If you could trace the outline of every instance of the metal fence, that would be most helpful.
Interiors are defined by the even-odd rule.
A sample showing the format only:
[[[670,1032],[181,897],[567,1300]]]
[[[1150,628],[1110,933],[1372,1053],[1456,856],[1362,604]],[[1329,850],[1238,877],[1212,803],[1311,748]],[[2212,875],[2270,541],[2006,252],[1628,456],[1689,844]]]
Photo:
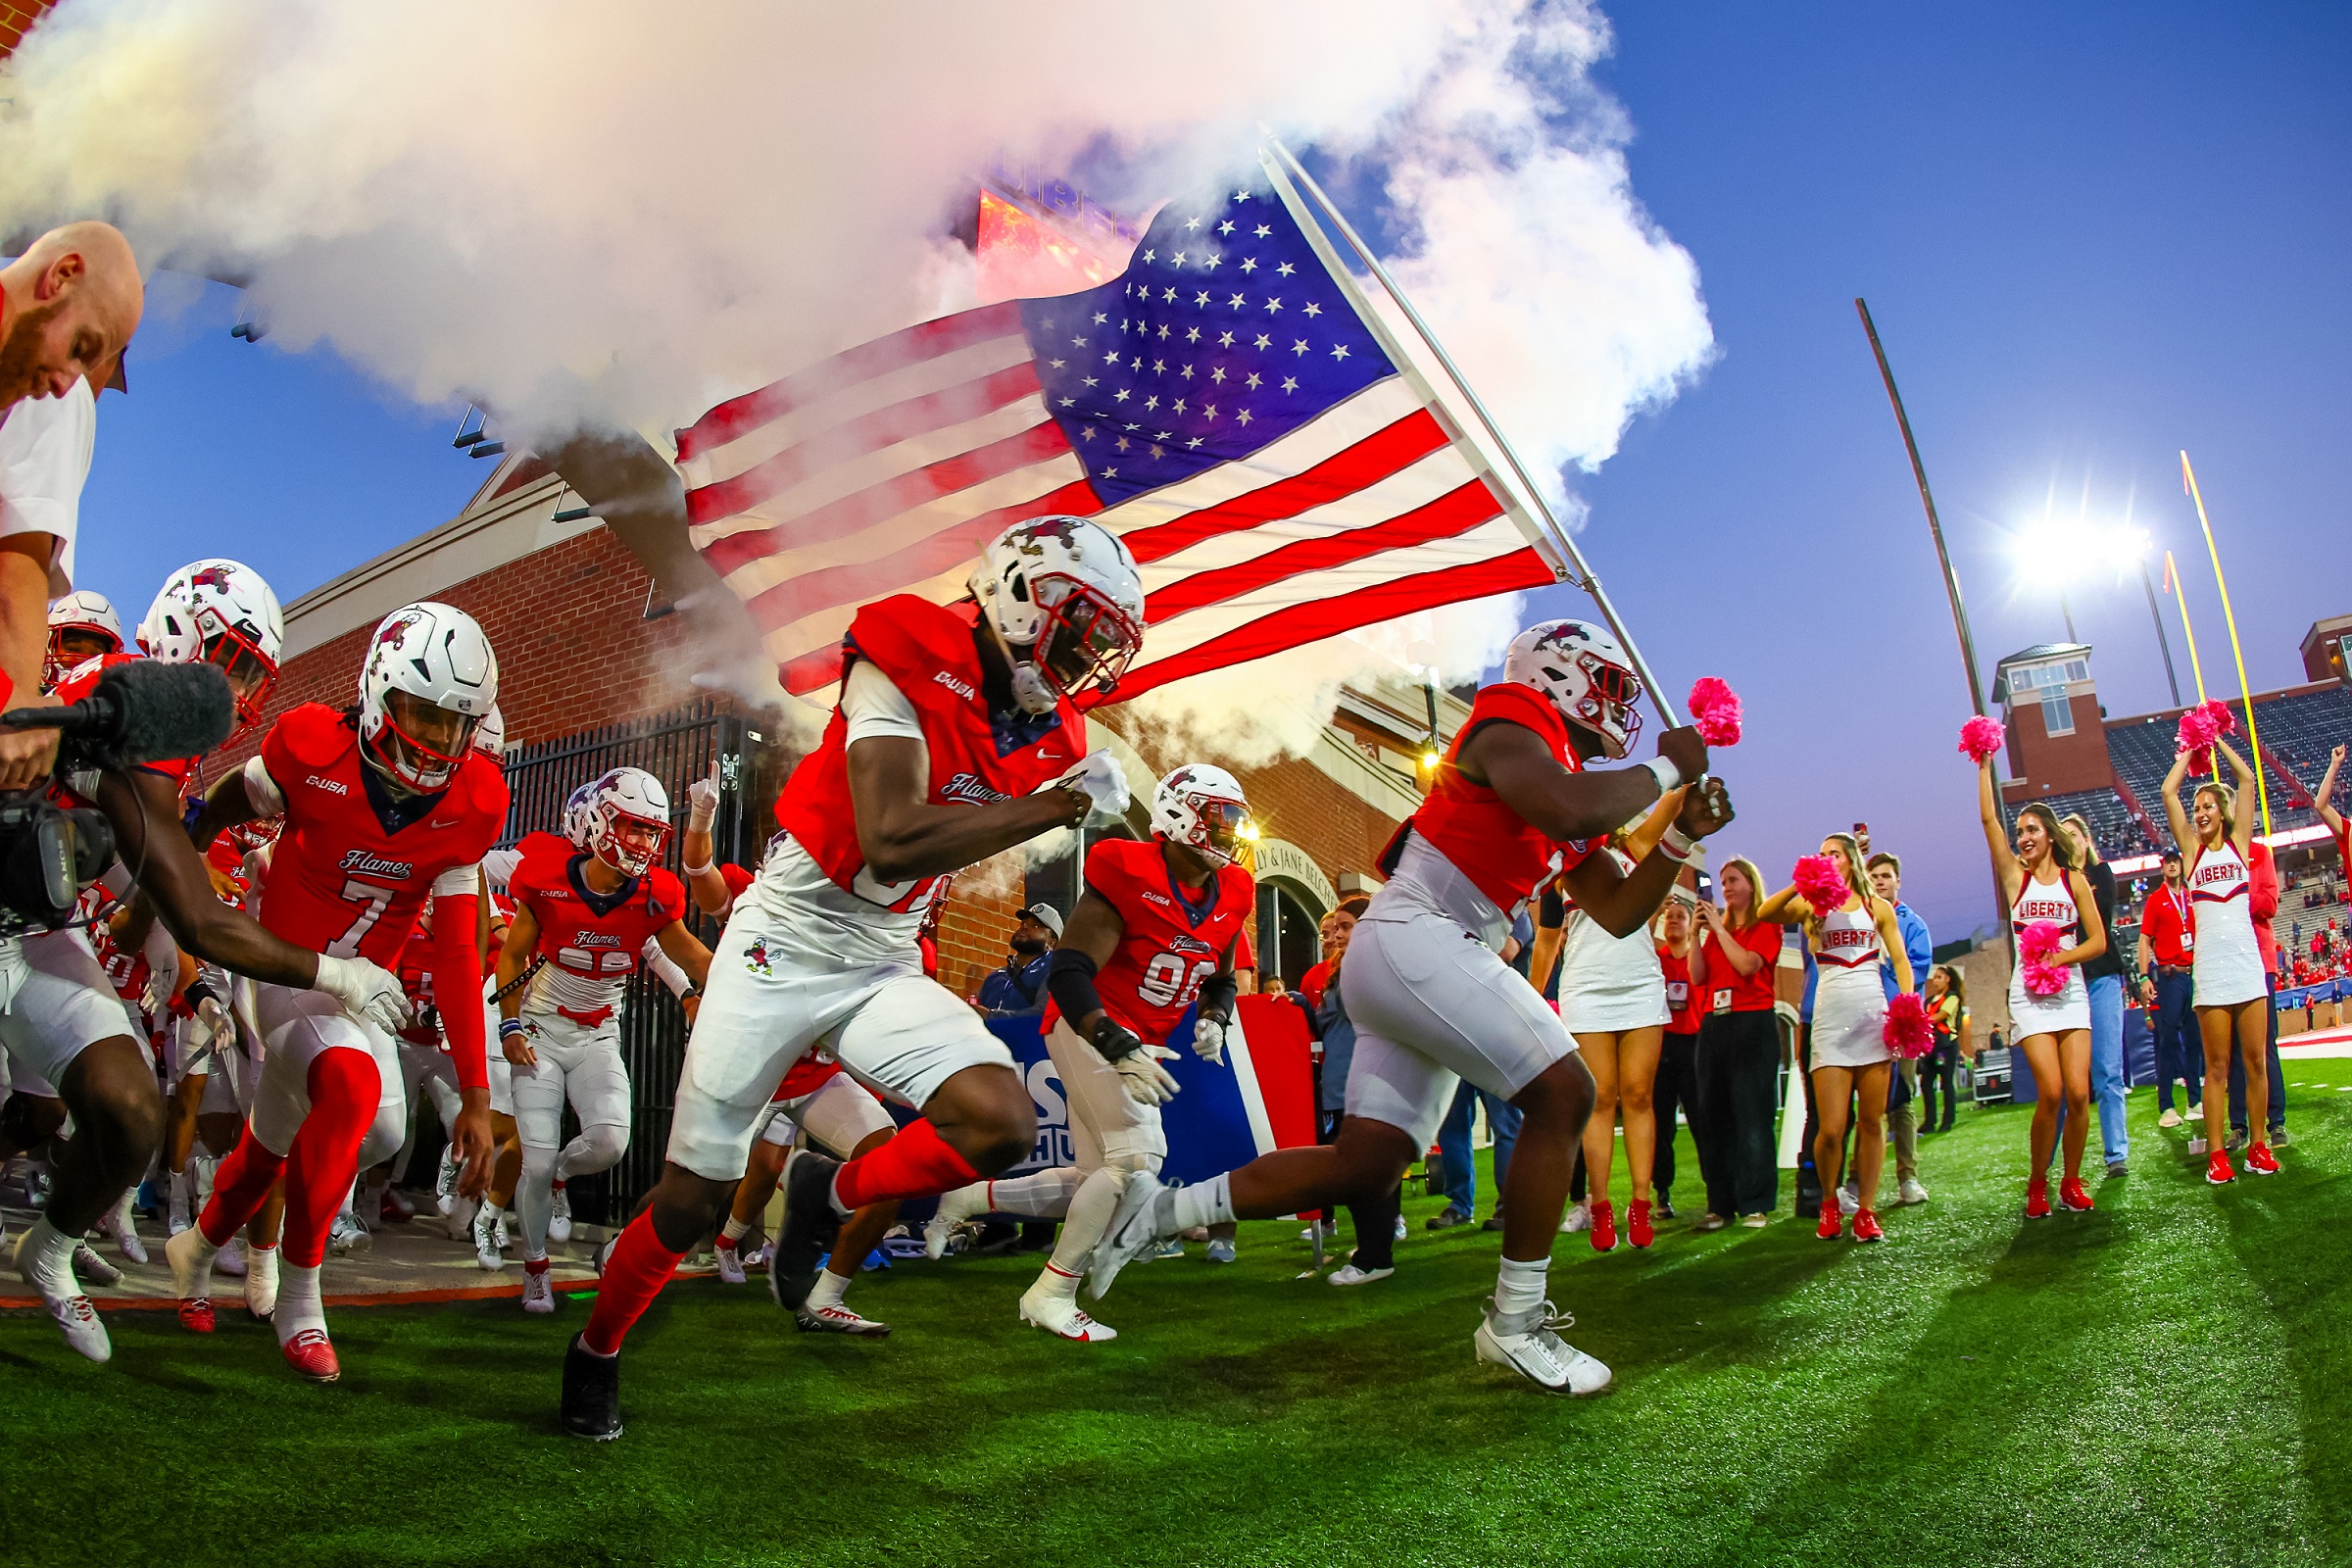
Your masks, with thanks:
[[[563,804],[576,787],[616,766],[642,767],[663,784],[682,824],[688,785],[718,763],[723,791],[714,829],[714,860],[751,864],[761,826],[744,802],[765,798],[755,786],[746,742],[759,740],[741,718],[708,700],[651,718],[613,725],[514,750],[505,761],[512,802],[503,845],[511,845],[532,830],[561,832]],[[631,1083],[632,1122],[628,1152],[612,1171],[574,1180],[567,1188],[574,1216],[593,1223],[618,1223],[661,1175],[687,1032],[683,1010],[660,980],[642,972],[630,983],[619,1019],[621,1048]],[[687,924],[707,943],[715,944],[716,924],[691,910]],[[680,865],[682,831],[672,836],[665,862],[674,872]],[[576,1119],[565,1108],[564,1138],[576,1134]]]

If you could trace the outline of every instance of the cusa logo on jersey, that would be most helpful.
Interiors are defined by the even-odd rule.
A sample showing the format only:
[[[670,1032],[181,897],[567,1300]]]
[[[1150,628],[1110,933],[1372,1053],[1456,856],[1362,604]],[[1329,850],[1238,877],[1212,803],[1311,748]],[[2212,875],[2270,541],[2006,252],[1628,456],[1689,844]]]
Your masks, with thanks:
[[[355,850],[345,853],[339,867],[345,871],[393,880],[409,880],[414,874],[414,863],[381,858],[365,850]]]
[[[341,796],[348,796],[348,786],[339,781],[313,774],[306,777],[305,782],[307,786],[316,788]]]
[[[934,681],[946,687],[956,695],[968,701],[976,699],[977,693],[972,686],[949,672],[943,670],[935,673]]]
[[[978,805],[991,805],[1006,800],[1008,796],[992,788],[969,772],[957,772],[940,787],[939,793],[944,800]]]

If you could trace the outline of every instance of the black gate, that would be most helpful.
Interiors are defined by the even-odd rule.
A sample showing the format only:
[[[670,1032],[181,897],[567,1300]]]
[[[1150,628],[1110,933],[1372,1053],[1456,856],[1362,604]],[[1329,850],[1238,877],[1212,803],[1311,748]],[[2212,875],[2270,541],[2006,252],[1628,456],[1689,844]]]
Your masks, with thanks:
[[[563,804],[576,787],[616,766],[636,766],[656,776],[668,792],[680,830],[672,836],[665,864],[678,871],[688,785],[719,764],[723,794],[714,826],[714,860],[751,865],[760,833],[758,808],[746,811],[746,798],[764,803],[756,760],[747,755],[746,740],[759,741],[741,717],[706,700],[668,713],[515,749],[505,760],[512,800],[504,846],[532,831],[561,832]],[[629,985],[619,1019],[621,1047],[631,1083],[632,1122],[628,1152],[614,1169],[568,1184],[572,1213],[586,1222],[617,1225],[660,1177],[686,1039],[684,1011],[659,979],[641,972]],[[716,944],[716,923],[691,910],[688,925],[708,944]],[[563,1129],[566,1140],[578,1130],[567,1106]]]

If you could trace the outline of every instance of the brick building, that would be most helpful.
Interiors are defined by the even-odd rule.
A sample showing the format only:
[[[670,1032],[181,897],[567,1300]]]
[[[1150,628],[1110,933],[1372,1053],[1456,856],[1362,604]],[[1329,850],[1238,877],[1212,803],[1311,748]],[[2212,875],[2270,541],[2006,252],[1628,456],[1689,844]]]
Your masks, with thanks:
[[[671,605],[644,564],[542,461],[508,454],[458,516],[287,603],[285,659],[269,716],[301,702],[350,703],[368,639],[382,616],[406,602],[435,597],[479,619],[501,659],[501,706],[510,745],[530,758],[590,731],[659,719],[698,705],[736,719],[744,750],[733,777],[745,824],[735,852],[749,863],[766,833],[775,791],[822,724],[822,713],[783,699],[790,709],[746,700],[731,609],[701,595]],[[1418,768],[1433,730],[1446,738],[1467,712],[1462,700],[1397,679],[1349,688],[1305,756],[1237,768],[1266,833],[1257,850],[1261,896],[1251,933],[1265,970],[1295,979],[1315,958],[1315,921],[1371,869],[1382,844],[1419,800]],[[1076,870],[1064,839],[1058,855],[1039,859],[1015,851],[961,875],[941,929],[942,978],[966,995],[1006,956],[1004,941],[1023,904],[1042,900],[1068,910]],[[1152,783],[1180,760],[1220,760],[1213,755],[1168,756],[1133,717],[1114,708],[1089,719],[1092,742],[1113,748],[1138,798],[1123,831],[1141,835]],[[207,767],[217,779],[258,746],[258,731]],[[546,803],[519,801],[511,831],[538,825]],[[664,780],[682,810],[686,770]]]

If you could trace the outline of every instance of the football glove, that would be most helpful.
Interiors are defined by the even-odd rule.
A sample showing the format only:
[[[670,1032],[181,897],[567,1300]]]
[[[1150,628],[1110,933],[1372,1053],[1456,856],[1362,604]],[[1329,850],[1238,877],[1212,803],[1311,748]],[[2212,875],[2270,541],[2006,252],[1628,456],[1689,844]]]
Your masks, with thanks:
[[[1089,800],[1093,809],[1117,814],[1124,812],[1130,801],[1129,787],[1123,771],[1105,748],[1094,752],[1076,765],[1045,786],[1041,790],[1068,789],[1084,794]]]
[[[1213,1064],[1222,1064],[1229,1020],[1206,1013],[1197,1015],[1192,1038],[1192,1048],[1199,1057]]]
[[[1160,1063],[1159,1058],[1172,1057],[1174,1054],[1159,1048],[1144,1046],[1112,1062],[1130,1099],[1143,1105],[1157,1106],[1165,1104],[1180,1091],[1177,1081]]]
[[[396,1034],[409,1022],[409,1003],[397,978],[368,958],[320,955],[318,959],[318,970],[313,989],[333,996],[349,1018],[388,1035]]]
[[[688,785],[689,807],[688,831],[692,833],[710,833],[720,800],[720,764],[714,761],[708,776],[694,780]]]

